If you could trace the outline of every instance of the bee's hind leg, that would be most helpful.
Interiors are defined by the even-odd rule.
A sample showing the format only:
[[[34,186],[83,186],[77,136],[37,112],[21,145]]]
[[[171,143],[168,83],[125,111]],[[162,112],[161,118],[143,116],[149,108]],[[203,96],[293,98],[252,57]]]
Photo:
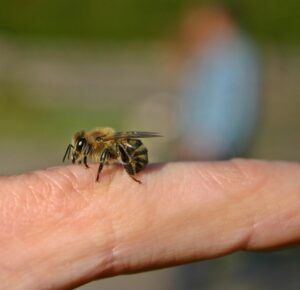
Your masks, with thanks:
[[[134,164],[130,159],[130,158],[127,153],[122,146],[119,146],[119,150],[121,157],[122,163],[124,168],[130,177],[135,181],[141,184],[142,182],[135,177],[136,172],[136,168]]]
[[[135,181],[141,184],[143,183],[135,177],[135,173],[134,166],[132,164],[128,163],[129,164],[123,164],[123,166],[126,171],[131,178]]]
[[[135,176],[131,175],[129,176],[135,181],[140,184],[142,184],[142,182],[134,177]]]

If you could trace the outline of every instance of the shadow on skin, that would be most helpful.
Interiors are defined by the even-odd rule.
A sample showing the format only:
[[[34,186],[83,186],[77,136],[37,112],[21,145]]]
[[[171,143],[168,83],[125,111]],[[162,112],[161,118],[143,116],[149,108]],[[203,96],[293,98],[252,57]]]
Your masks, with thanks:
[[[94,177],[94,181],[98,183],[99,183],[109,180],[112,182],[114,178],[114,176],[123,175],[127,176],[130,180],[135,182],[136,183],[125,170],[122,165],[122,164],[116,162],[114,163],[106,164],[101,172],[99,176],[99,181],[97,182],[96,180],[97,170],[99,165],[96,163],[89,163],[89,168],[86,168],[83,164],[71,165],[69,166],[78,166],[82,167],[80,169],[86,170]],[[144,179],[148,178],[147,177],[147,174],[159,174],[159,170],[160,172],[166,165],[166,163],[152,163],[145,166],[147,167],[135,175],[136,178],[141,181],[141,184],[145,184]]]

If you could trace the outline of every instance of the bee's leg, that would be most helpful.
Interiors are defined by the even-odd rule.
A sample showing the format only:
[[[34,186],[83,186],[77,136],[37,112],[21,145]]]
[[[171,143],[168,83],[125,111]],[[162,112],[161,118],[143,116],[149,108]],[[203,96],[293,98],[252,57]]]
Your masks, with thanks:
[[[83,162],[86,168],[90,168],[89,167],[87,163],[87,157],[89,153],[90,153],[92,148],[90,144],[87,144],[87,145],[84,151],[84,157]]]
[[[142,182],[139,180],[135,178],[136,171],[135,168],[134,162],[133,162],[128,154],[122,145],[118,145],[118,147],[119,151],[123,166],[126,171],[133,180],[141,184]]]
[[[70,144],[70,148],[68,154],[68,160],[70,160],[71,148],[74,149],[74,146]]]
[[[130,177],[135,181],[140,184],[141,184],[143,183],[139,180],[133,175],[129,174]],[[125,167],[125,169],[127,172],[128,173],[127,169]]]
[[[63,162],[64,162],[66,158],[66,156],[69,160],[70,158],[71,147],[73,149],[74,148],[72,144],[69,144],[67,148],[63,158]]]
[[[99,176],[102,170],[109,153],[108,149],[104,149],[102,153],[101,153],[99,166],[98,169],[97,174],[96,181],[99,181]]]
[[[90,168],[89,167],[87,163],[87,156],[84,156],[84,157],[83,161],[86,168]]]

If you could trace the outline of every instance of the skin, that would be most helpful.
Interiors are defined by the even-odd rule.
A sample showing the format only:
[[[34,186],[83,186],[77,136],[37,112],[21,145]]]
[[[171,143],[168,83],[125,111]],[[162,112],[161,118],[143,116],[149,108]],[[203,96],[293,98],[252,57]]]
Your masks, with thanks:
[[[240,250],[250,251],[267,249],[299,243],[300,239],[300,163],[237,160],[222,162],[208,162],[172,163],[148,166],[139,176],[143,184],[135,183],[119,166],[111,166],[104,169],[99,183],[95,183],[97,164],[88,169],[78,165],[66,166],[14,176],[0,178],[0,280],[2,289],[68,289],[98,278],[153,269],[199,260],[208,259]]]

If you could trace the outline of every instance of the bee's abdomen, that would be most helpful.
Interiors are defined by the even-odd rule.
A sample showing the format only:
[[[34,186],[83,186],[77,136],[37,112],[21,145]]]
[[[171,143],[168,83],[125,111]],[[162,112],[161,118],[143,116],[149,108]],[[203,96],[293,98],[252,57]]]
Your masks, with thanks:
[[[148,162],[148,153],[147,149],[143,143],[140,140],[136,139],[130,139],[124,144],[124,148],[126,151],[131,160],[130,164],[127,166],[131,168],[127,168],[128,172],[130,171],[130,174],[133,175],[144,169]]]

